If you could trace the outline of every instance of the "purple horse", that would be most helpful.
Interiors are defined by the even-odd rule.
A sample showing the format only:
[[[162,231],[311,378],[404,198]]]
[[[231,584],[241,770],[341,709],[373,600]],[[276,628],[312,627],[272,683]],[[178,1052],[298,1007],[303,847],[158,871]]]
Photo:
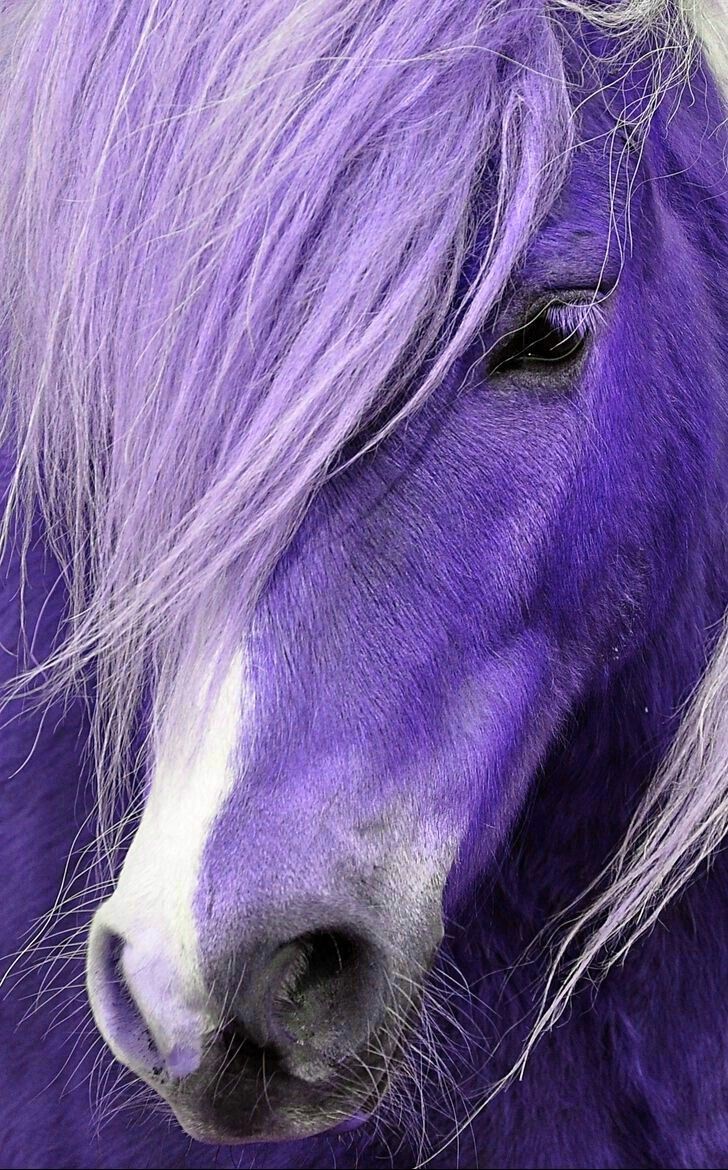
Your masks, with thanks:
[[[728,214],[728,13],[715,0],[0,0],[0,365],[3,385],[2,804],[0,1163],[3,1167],[728,1167],[727,862],[719,848],[728,820]]]

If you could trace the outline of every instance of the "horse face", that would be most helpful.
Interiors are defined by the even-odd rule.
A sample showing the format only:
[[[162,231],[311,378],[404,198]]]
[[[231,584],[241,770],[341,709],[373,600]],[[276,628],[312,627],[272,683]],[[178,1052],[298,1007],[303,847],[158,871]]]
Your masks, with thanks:
[[[625,259],[609,241],[612,207],[606,152],[582,149],[560,202],[535,239],[514,291],[435,396],[370,452],[349,462],[321,489],[271,579],[241,648],[206,715],[204,732],[190,750],[182,708],[160,752],[141,822],[114,895],[97,914],[90,950],[90,987],[97,1019],[115,1054],[165,1095],[190,1133],[220,1140],[303,1135],[365,1116],[377,1103],[417,1009],[422,981],[443,934],[443,905],[454,903],[499,850],[558,727],[581,699],[635,654],[663,615],[689,556],[689,527],[711,459],[712,343],[674,345],[675,323],[690,312],[709,320],[712,313],[697,250],[648,184],[632,195],[632,254]],[[676,170],[652,144],[647,163],[656,174]],[[700,416],[707,424],[698,436],[687,421]]]

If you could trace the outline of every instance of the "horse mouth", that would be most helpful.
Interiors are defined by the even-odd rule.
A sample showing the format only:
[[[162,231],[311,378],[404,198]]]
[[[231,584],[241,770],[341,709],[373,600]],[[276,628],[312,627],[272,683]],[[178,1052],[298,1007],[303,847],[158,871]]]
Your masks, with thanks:
[[[237,1110],[232,1117],[228,1110],[212,1106],[187,1105],[170,1103],[179,1125],[192,1139],[209,1144],[243,1145],[248,1143],[294,1141],[328,1132],[333,1134],[349,1132],[364,1124],[373,1113],[386,1091],[386,1077],[381,1093],[371,1093],[369,1098],[356,1104],[342,1101],[316,1102],[293,1100],[279,1110],[255,1108],[247,1111]]]
[[[395,1053],[385,1056],[378,1047],[376,1060],[369,1053],[341,1068],[335,1078],[320,1082],[309,1082],[290,1074],[282,1067],[275,1054],[258,1052],[255,1056],[239,1051],[231,1058],[218,1058],[217,1063],[201,1069],[176,1087],[167,1086],[162,1092],[181,1126],[190,1137],[205,1143],[238,1145],[253,1142],[296,1140],[329,1131],[343,1132],[359,1127],[375,1111],[387,1091],[397,1059]]]

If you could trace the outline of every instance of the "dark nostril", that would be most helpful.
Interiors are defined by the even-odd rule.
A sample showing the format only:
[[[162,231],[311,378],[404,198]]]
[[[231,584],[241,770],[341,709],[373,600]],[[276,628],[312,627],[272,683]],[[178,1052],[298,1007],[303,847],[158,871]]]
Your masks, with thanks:
[[[129,987],[123,968],[125,941],[121,936],[103,926],[98,925],[93,928],[89,948],[88,977],[89,995],[96,1020],[108,1043],[118,1056],[136,1070],[161,1076],[163,1071],[163,1063],[155,1043]]]
[[[277,1056],[296,1076],[315,1081],[330,1076],[334,1066],[350,1057],[363,1046],[380,1021],[383,1008],[383,965],[370,941],[348,931],[333,929],[303,934],[279,947],[257,978],[242,1015],[247,1036],[263,1047],[273,1050]]]
[[[284,948],[283,976],[274,997],[281,1019],[288,1020],[295,1031],[306,1028],[308,1017],[316,1017],[327,1010],[335,1010],[347,983],[353,991],[358,980],[357,968],[362,956],[360,944],[340,932],[325,931],[303,935]]]

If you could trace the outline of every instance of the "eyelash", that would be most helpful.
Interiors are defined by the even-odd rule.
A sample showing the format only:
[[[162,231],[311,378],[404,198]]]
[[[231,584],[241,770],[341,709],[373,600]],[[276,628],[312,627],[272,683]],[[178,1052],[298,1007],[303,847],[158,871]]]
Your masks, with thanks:
[[[597,303],[550,301],[532,314],[528,321],[502,338],[489,355],[488,372],[491,376],[512,373],[539,373],[543,376],[553,375],[558,371],[573,365],[581,354],[594,326],[602,315]]]

